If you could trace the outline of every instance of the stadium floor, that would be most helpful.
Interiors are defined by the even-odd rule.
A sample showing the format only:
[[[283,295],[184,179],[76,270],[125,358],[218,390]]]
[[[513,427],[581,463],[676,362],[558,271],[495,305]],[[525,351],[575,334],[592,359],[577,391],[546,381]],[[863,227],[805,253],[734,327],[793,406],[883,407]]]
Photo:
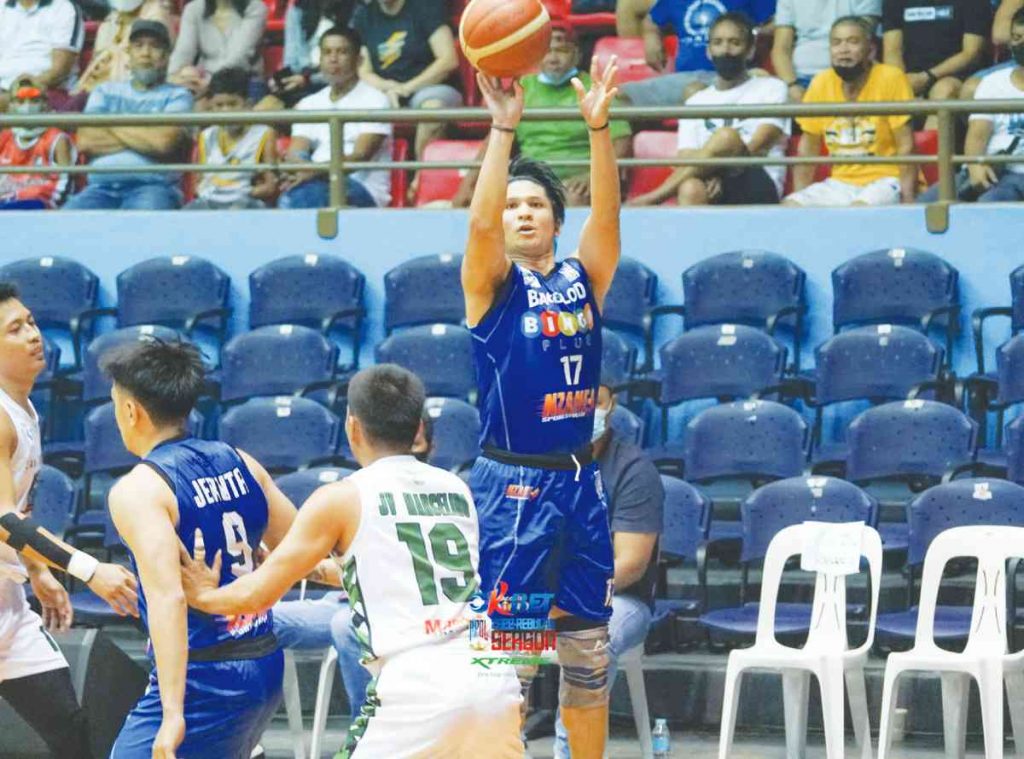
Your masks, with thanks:
[[[786,755],[783,736],[743,736],[735,744],[730,759],[784,759]],[[691,759],[717,759],[718,735],[677,733],[672,734],[672,757]],[[294,756],[285,718],[281,715],[264,735],[263,743],[267,759],[290,759]],[[893,748],[892,759],[941,759],[944,755],[940,739],[913,739]],[[608,753],[609,759],[640,759],[641,752],[634,734],[629,728],[616,729],[614,725]],[[330,759],[341,744],[347,723],[343,718],[331,718],[324,744],[330,751],[325,750],[320,759]],[[530,741],[529,756],[533,759],[553,759],[553,737]],[[810,734],[806,759],[824,759],[825,753],[822,735]],[[983,746],[969,743],[966,758],[984,757]],[[847,756],[857,756],[851,739],[847,745]],[[1007,751],[1013,750],[1008,743]]]

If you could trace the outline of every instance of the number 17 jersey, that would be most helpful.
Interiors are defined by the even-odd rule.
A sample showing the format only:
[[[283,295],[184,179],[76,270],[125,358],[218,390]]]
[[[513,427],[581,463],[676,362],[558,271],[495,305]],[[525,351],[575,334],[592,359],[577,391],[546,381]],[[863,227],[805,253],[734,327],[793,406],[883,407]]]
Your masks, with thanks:
[[[357,487],[361,505],[360,526],[343,556],[338,559],[352,614],[352,625],[366,663],[370,664],[410,649],[449,639],[468,630],[468,602],[478,588],[479,532],[476,509],[466,484],[454,474],[420,462],[412,456],[392,456],[378,460],[346,478]]]
[[[588,275],[579,258],[567,258],[546,276],[513,263],[506,285],[483,320],[472,329],[481,419],[481,445],[521,454],[573,453],[590,443],[601,368],[601,320]]]

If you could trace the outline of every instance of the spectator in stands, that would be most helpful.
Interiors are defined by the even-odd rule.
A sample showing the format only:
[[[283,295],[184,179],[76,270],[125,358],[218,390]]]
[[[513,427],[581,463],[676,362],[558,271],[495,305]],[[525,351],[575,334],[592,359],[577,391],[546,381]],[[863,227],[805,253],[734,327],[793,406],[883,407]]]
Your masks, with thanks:
[[[998,46],[1007,46],[1010,41],[1012,20],[1017,11],[1024,7],[1024,0],[1001,0],[995,10],[992,27],[991,38],[992,44]],[[965,81],[960,91],[960,98],[966,100],[973,99],[977,88],[983,78],[988,74],[1004,68],[1011,68],[1017,64],[1011,59],[978,71]]]
[[[773,45],[771,55],[772,64],[776,75],[787,84],[790,100],[800,103],[811,79],[817,74],[830,67],[829,44],[829,33],[833,22],[840,17],[852,15],[874,18],[882,16],[882,0],[831,0],[822,4],[819,0],[778,0],[775,15]]]
[[[325,88],[302,99],[296,106],[296,110],[352,110],[387,109],[390,105],[387,95],[358,78],[358,65],[362,39],[354,29],[335,27],[324,33],[320,40],[320,70],[328,84]],[[346,161],[386,161],[390,154],[391,125],[386,123],[363,123],[344,124],[343,138]],[[317,208],[329,205],[329,187],[325,171],[310,170],[292,173],[280,184],[284,191],[279,200],[279,208]],[[388,170],[355,172],[347,175],[345,188],[348,205],[359,207],[387,206],[390,201],[390,179]],[[327,162],[330,158],[330,130],[326,123],[294,125],[287,161],[292,162]]]
[[[276,133],[266,125],[215,125],[206,128],[199,134],[198,145],[199,163],[204,165],[271,164],[276,163]],[[273,171],[269,170],[255,174],[228,171],[221,173],[200,173],[196,199],[187,205],[188,209],[243,209],[262,208],[273,201],[277,192],[277,181]],[[241,68],[221,69],[212,76],[208,91],[210,111],[219,112],[239,112],[250,110],[252,105],[249,95],[249,72]]]
[[[0,165],[17,166],[72,166],[77,160],[76,149],[70,136],[59,128],[51,127],[19,126],[0,131]],[[60,205],[69,190],[70,180],[67,173],[40,174],[0,174],[0,210],[52,209]],[[13,115],[31,115],[44,113],[49,109],[45,94],[30,77],[24,76],[15,81],[11,89],[9,112]]]
[[[73,82],[77,63],[84,41],[84,30],[81,10],[70,0],[5,0],[0,7],[0,88],[4,92],[0,97],[0,110],[5,110],[8,103],[7,94],[16,78],[24,74],[32,76],[37,87],[44,91],[55,108],[63,110],[68,88]]]
[[[129,35],[132,24],[139,19],[154,20],[164,24],[171,33],[172,45],[178,22],[175,5],[165,0],[111,0],[111,11],[99,26],[93,45],[93,54],[85,71],[79,78],[73,93],[84,98],[98,85],[107,81],[127,81],[130,77],[129,48]]]
[[[675,64],[675,72],[636,82],[625,83],[620,87],[621,99],[638,106],[668,106],[682,104],[688,95],[710,83],[714,77],[713,67],[706,54],[709,30],[717,17],[727,11],[744,12],[759,25],[771,20],[775,7],[775,0],[716,0],[710,3],[703,0],[656,0],[644,20],[642,29],[647,63],[658,72],[664,72],[666,67],[662,30],[670,26],[678,38],[678,51]]]
[[[696,106],[779,104],[787,102],[787,87],[776,77],[751,77],[747,66],[754,49],[753,29],[749,19],[741,13],[726,13],[717,18],[711,28],[707,53],[716,70],[716,79],[712,85],[690,96],[685,104]],[[751,167],[739,169],[687,166],[675,170],[659,187],[630,201],[629,205],[654,205],[675,196],[681,205],[731,204],[773,204],[779,202],[785,173],[785,167]],[[749,118],[736,121],[731,118],[680,119],[678,129],[679,158],[700,158],[773,155],[783,156],[790,127],[788,118]]]
[[[979,162],[963,166],[957,176],[957,194],[959,200],[989,202],[1024,200],[1024,163],[998,165]],[[964,154],[981,157],[988,155],[1018,155],[1024,159],[1024,112],[1012,113],[970,114]],[[975,100],[1024,100],[1024,6],[1011,19],[1009,45],[1014,65],[990,73],[982,79],[975,94]],[[921,196],[923,201],[929,202],[939,198],[937,185]]]
[[[129,48],[131,79],[127,82],[107,82],[98,86],[89,97],[85,113],[182,113],[192,110],[192,96],[186,88],[166,83],[166,70],[170,45],[169,31],[161,22],[139,19],[132,25]],[[78,130],[78,148],[90,157],[90,165],[98,167],[137,167],[183,159],[188,141],[187,129],[176,126],[117,126],[113,127],[83,127]],[[154,210],[178,208],[181,202],[178,175],[166,173],[126,173],[92,173],[87,187],[67,202],[64,208],[85,209],[117,209]]]
[[[832,66],[814,77],[803,100],[807,103],[861,102],[913,100],[913,93],[905,74],[895,66],[872,62],[873,33],[870,24],[860,17],[839,18],[833,25],[830,35],[830,51]],[[913,201],[916,191],[917,167],[892,164],[846,164],[833,166],[831,178],[812,184],[814,166],[794,166],[794,193],[784,199],[786,205],[882,205]],[[914,141],[909,115],[892,116],[820,117],[798,117],[797,121],[803,131],[798,150],[799,156],[819,156],[823,139],[830,155],[848,157],[871,156],[903,156],[913,153]]]
[[[610,526],[613,537],[615,593],[612,600],[612,613],[609,625],[609,650],[608,683],[614,683],[618,657],[645,641],[651,624],[657,571],[658,540],[663,528],[664,492],[659,473],[652,462],[640,448],[616,434],[609,423],[616,403],[609,381],[602,379],[595,413],[593,439],[593,455],[598,465],[608,502]],[[560,717],[556,724],[555,759],[569,759],[569,750],[566,731]]]
[[[430,108],[456,108],[463,104],[462,96],[453,85],[458,62],[453,33],[447,22],[446,4],[441,0],[372,0],[358,6],[352,17],[352,25],[359,33],[364,43],[359,73],[362,80],[388,95],[393,107]],[[414,150],[416,156],[421,156],[424,146],[442,134],[445,124],[417,124]]]
[[[283,65],[268,82],[270,94],[259,107],[274,110],[293,107],[301,98],[322,88],[326,84],[319,70],[320,55],[319,42],[322,33],[333,27],[348,27],[356,0],[297,0],[286,9],[284,21],[284,38]]]
[[[586,88],[590,86],[590,76],[577,68],[580,58],[579,43],[571,27],[564,22],[554,22],[548,54],[541,60],[541,70],[538,74],[521,77],[520,83],[524,91],[525,109],[575,106],[577,97],[571,81],[577,76]],[[519,153],[536,160],[589,160],[589,131],[582,121],[524,121],[516,129],[516,148]],[[554,171],[563,180],[567,193],[567,204],[573,206],[588,205],[590,196],[589,173],[586,168],[554,167]],[[631,145],[629,124],[622,121],[612,121],[610,127],[616,153],[620,158],[628,155]],[[456,207],[469,207],[478,172],[474,170],[465,176],[452,203]],[[482,157],[487,145],[485,140],[478,157]]]
[[[915,95],[933,101],[959,98],[963,81],[982,66],[992,25],[992,11],[990,3],[983,0],[885,0],[883,14],[883,61],[904,71]],[[936,117],[930,117],[927,126],[933,129]]]
[[[248,69],[254,82],[252,94],[255,100],[264,95],[261,50],[260,46],[267,20],[267,7],[263,0],[191,0],[185,5],[182,15],[180,32],[169,61],[169,81],[189,88],[194,93],[200,93],[207,85],[212,74],[224,68],[239,67]]]

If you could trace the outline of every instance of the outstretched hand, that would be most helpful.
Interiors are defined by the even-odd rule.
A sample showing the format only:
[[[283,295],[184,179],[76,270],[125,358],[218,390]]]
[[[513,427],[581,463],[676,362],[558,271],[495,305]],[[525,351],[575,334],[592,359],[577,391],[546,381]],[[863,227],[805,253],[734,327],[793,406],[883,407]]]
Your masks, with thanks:
[[[618,69],[616,56],[612,56],[603,72],[598,72],[598,62],[596,57],[592,59],[590,76],[592,81],[590,91],[586,90],[582,82],[578,77],[574,77],[571,81],[576,93],[581,113],[589,128],[594,129],[600,129],[608,124],[610,107],[618,92],[615,82]]]
[[[522,115],[524,106],[524,92],[518,80],[513,80],[510,87],[505,87],[499,78],[488,77],[481,73],[477,73],[477,81],[486,106],[491,115],[493,123],[497,126],[507,129],[515,129],[518,125]]]
[[[182,587],[189,605],[203,612],[202,597],[204,593],[216,590],[219,585],[222,558],[220,550],[216,553],[212,566],[208,566],[206,562],[205,548],[199,530],[197,530],[194,551],[194,557],[190,556],[184,545],[179,540],[179,555],[181,566]]]

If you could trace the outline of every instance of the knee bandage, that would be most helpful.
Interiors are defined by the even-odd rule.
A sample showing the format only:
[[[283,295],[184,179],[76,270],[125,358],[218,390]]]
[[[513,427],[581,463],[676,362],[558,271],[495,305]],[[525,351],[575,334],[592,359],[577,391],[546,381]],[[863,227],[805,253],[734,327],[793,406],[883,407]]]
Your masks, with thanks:
[[[572,708],[597,708],[607,703],[609,687],[607,672],[610,661],[607,624],[584,629],[558,631],[557,636],[557,649],[561,672],[559,698],[561,706]]]

